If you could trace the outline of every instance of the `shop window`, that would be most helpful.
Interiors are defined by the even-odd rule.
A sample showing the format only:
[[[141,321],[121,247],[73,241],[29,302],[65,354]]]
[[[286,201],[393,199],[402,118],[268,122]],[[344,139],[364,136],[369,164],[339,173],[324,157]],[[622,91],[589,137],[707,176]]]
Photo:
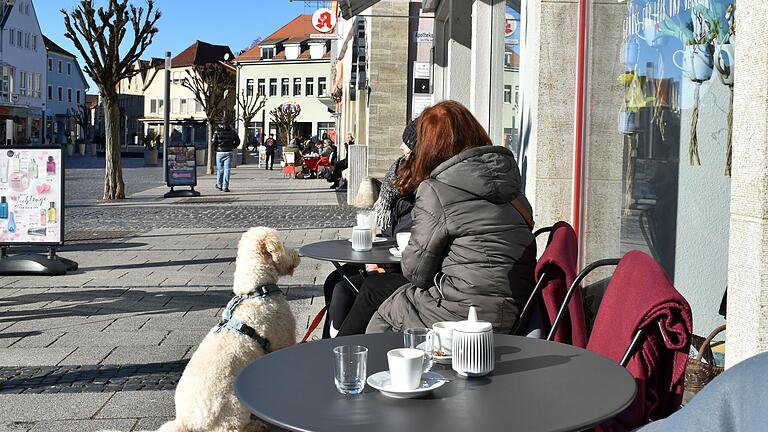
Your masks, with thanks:
[[[734,11],[737,3],[733,0],[679,1],[629,0],[613,8],[593,7],[590,21],[603,23],[594,27],[590,36],[588,84],[589,99],[586,147],[583,214],[600,216],[585,218],[582,241],[586,260],[619,255],[636,248],[650,255],[661,264],[676,287],[691,302],[696,333],[707,332],[721,321],[716,312],[727,283],[728,243],[730,216],[730,121],[733,89]]]

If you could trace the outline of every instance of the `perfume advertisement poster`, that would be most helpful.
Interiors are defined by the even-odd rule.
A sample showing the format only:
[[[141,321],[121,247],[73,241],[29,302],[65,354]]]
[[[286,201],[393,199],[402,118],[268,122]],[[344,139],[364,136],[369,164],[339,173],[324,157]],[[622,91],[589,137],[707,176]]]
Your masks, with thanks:
[[[57,148],[6,148],[0,149],[0,244],[61,244],[63,240],[62,235],[63,182],[62,167],[62,150]]]
[[[167,182],[168,186],[196,186],[196,180],[195,153],[195,147],[191,146],[167,146],[166,167],[168,171]]]

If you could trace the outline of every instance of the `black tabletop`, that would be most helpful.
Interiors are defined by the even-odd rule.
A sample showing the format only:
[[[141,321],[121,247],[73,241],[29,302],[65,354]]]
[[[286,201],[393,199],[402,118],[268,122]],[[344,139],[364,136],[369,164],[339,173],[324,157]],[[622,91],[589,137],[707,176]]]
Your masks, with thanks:
[[[351,242],[347,240],[330,240],[310,244],[300,247],[299,252],[302,256],[319,260],[346,263],[379,264],[396,264],[400,263],[400,258],[393,256],[388,250],[396,245],[391,241],[379,243],[374,243],[372,250],[365,252],[360,252],[352,250]]]
[[[368,346],[368,375],[387,369],[386,351],[403,346],[402,334],[388,333],[345,337],[323,340],[295,346],[272,353],[254,362],[244,369],[236,381],[236,392],[241,401],[259,418],[292,431],[340,432],[349,431],[384,432],[433,431],[437,432],[466,431],[488,432],[501,431],[573,431],[585,429],[618,414],[630,404],[635,394],[635,382],[626,370],[608,359],[576,347],[537,339],[496,334],[496,364],[494,372],[487,377],[467,379],[457,376],[449,366],[436,365],[433,370],[451,380],[427,397],[418,399],[392,399],[367,386],[362,394],[354,396],[340,395],[334,385],[332,347],[352,344]]]

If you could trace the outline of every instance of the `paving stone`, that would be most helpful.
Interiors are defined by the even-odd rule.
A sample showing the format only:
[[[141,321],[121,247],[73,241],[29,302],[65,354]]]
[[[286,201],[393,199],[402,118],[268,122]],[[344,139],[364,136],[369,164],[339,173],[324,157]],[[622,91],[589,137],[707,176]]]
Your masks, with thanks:
[[[190,347],[199,343],[199,339],[196,343],[183,344],[179,343],[147,347],[130,347],[120,346],[111,351],[107,357],[101,362],[104,364],[132,364],[153,363],[168,362],[181,360]]]
[[[29,348],[0,348],[0,367],[5,366],[23,366],[56,365],[74,351],[76,347],[68,347]]]
[[[105,331],[97,333],[68,333],[54,343],[51,347],[72,347],[83,346],[87,347],[124,346],[157,346],[165,337],[168,332],[160,331],[148,331],[138,332],[116,331]]]
[[[174,419],[174,416],[161,416],[157,417],[146,417],[139,419],[134,429],[135,431],[156,430],[165,423],[170,421]]]
[[[174,395],[174,390],[166,390],[162,391],[125,391],[115,394],[101,410],[95,418],[156,417],[164,416],[167,417],[174,416],[175,412],[173,397]]]
[[[80,346],[72,353],[58,363],[58,365],[64,366],[73,365],[78,365],[99,364],[116,348],[112,346],[100,347],[86,347]]]
[[[0,404],[3,408],[0,412],[0,423],[5,423],[13,421],[36,421],[75,420],[91,418],[113,395],[109,393],[81,393],[77,394],[44,394],[0,395]]]
[[[36,424],[29,432],[94,432],[106,430],[129,431],[136,425],[138,419],[108,419],[104,420],[75,420],[53,421],[43,421]]]

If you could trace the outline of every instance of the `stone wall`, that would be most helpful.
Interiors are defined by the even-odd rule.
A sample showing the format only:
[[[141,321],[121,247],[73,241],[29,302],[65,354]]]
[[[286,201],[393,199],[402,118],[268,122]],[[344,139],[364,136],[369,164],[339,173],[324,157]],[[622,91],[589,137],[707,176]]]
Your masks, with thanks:
[[[402,142],[402,132],[407,122],[408,90],[408,19],[377,17],[367,19],[368,54],[370,93],[368,98],[367,135],[365,142],[359,139],[358,143],[368,145],[368,175],[378,178],[382,178],[392,163],[399,155],[399,147]],[[368,10],[373,15],[407,16],[409,12],[409,0],[382,0]]]
[[[738,0],[735,75],[733,170],[731,190],[730,231],[728,277],[728,319],[726,365],[729,367],[755,354],[768,350],[768,261],[768,46],[765,42],[768,37],[768,3],[764,0]]]

